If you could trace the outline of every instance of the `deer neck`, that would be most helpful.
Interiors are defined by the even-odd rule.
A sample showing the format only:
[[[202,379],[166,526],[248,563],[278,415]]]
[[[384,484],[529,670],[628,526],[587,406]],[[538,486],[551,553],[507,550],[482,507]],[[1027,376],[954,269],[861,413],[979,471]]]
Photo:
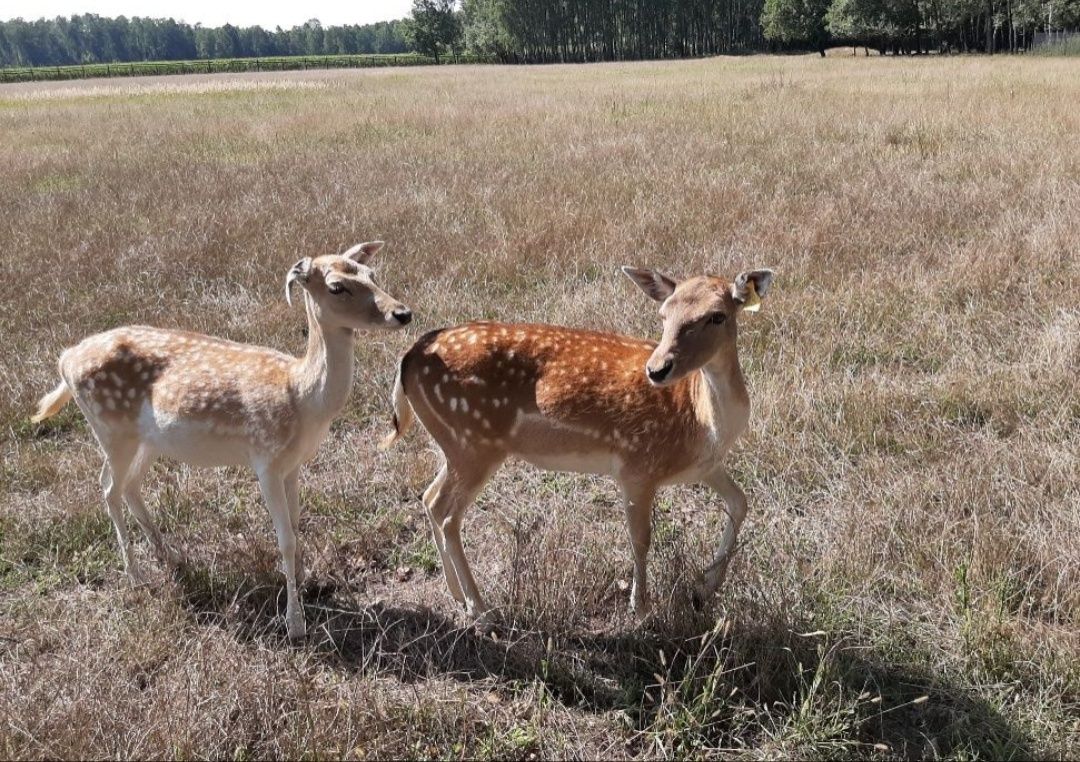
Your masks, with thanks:
[[[697,372],[693,389],[693,402],[699,423],[717,440],[730,442],[742,431],[746,424],[749,412],[749,398],[739,362],[737,348],[733,340],[731,345],[721,349]]]
[[[333,417],[343,408],[352,386],[354,358],[354,334],[351,329],[325,326],[320,324],[309,296],[305,298],[308,321],[308,337],[306,353],[295,368],[294,385],[300,404],[321,417]]]

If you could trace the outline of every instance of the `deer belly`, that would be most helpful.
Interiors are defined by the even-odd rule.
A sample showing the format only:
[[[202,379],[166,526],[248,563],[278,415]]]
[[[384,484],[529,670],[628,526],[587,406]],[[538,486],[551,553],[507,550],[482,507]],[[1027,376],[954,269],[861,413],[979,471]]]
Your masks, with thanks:
[[[518,457],[535,466],[545,470],[589,474],[611,475],[616,473],[619,465],[617,456],[609,451],[595,451],[591,452],[571,452],[517,453]]]
[[[510,452],[526,462],[546,470],[609,475],[617,472],[620,462],[615,452],[602,442],[602,433],[597,429],[558,421],[542,415],[532,414],[518,414],[509,433],[508,442]]]
[[[194,466],[208,467],[246,465],[250,463],[251,457],[250,443],[242,428],[234,429],[212,421],[171,417],[164,415],[155,416],[151,410],[144,410],[139,419],[139,427],[142,440],[163,456]]]

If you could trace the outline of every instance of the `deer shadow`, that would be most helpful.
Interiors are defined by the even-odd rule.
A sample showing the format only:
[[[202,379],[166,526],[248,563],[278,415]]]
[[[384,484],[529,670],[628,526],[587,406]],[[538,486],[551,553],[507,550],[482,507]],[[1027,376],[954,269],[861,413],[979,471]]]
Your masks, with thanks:
[[[737,712],[723,712],[725,702],[772,713],[774,722],[795,718],[825,685],[834,699],[846,698],[857,719],[848,728],[866,748],[882,744],[901,756],[944,756],[960,754],[994,758],[1032,757],[1034,742],[985,701],[944,677],[909,665],[897,665],[871,647],[799,635],[794,622],[782,619],[749,621],[700,615],[688,622],[660,621],[609,633],[553,632],[530,628],[528,619],[516,614],[514,624],[488,635],[426,606],[402,606],[362,602],[353,591],[310,583],[304,593],[309,639],[300,647],[312,650],[327,667],[346,673],[390,677],[409,684],[440,677],[466,682],[484,681],[491,691],[512,693],[525,685],[536,685],[561,704],[586,713],[623,711],[633,726],[644,730],[654,726],[675,702],[702,712],[702,732],[719,744],[739,733]],[[240,640],[257,640],[288,648],[282,625],[286,599],[278,575],[209,581],[207,571],[184,571],[176,578],[193,617],[205,623],[225,627]],[[711,698],[701,702],[707,685]]]

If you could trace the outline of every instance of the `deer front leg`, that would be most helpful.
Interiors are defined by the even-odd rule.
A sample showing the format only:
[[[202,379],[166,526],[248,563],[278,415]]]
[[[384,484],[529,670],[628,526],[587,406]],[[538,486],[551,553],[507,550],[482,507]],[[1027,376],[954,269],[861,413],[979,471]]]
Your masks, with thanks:
[[[721,468],[703,481],[719,493],[724,501],[727,519],[719,549],[712,562],[706,569],[697,593],[698,605],[703,605],[716,591],[723,581],[735,547],[738,532],[747,512],[747,502],[745,494],[735,483],[725,469]]]
[[[304,638],[306,631],[304,613],[300,605],[296,576],[296,540],[291,518],[284,479],[280,474],[267,470],[258,472],[260,487],[276,532],[286,580],[287,598],[286,623],[289,638],[295,641]]]
[[[649,613],[650,607],[647,580],[647,556],[651,541],[651,518],[655,487],[623,482],[619,484],[623,494],[623,504],[634,561],[633,581],[630,596],[630,608],[637,617],[643,618]]]
[[[306,578],[306,571],[303,554],[303,550],[300,540],[300,511],[298,477],[299,473],[299,466],[285,477],[285,490],[288,503],[290,520],[296,543],[295,557],[296,577],[297,585],[302,585]]]

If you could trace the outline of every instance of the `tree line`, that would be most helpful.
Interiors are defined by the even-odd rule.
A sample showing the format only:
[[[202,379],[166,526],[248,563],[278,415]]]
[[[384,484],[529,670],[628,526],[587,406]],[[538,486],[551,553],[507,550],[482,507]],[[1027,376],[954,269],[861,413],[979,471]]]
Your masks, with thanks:
[[[886,53],[922,53],[930,50],[992,53],[1005,51],[1014,52],[1029,48],[1036,31],[1056,29],[1074,29],[1080,26],[1080,0],[765,0],[762,21],[766,38],[781,44],[810,46],[823,52],[826,46],[840,44],[859,45]]]
[[[465,51],[505,62],[564,62],[667,58],[769,50],[819,49],[844,43],[896,54],[946,50],[989,53],[1027,49],[1036,30],[1080,28],[1080,0],[459,0],[414,0],[410,18],[364,25],[322,26],[317,19],[287,30],[226,25],[214,28],[187,25],[170,19],[108,18],[90,14],[48,20],[0,22],[0,66],[48,66],[69,64],[277,56],[397,53],[413,51],[434,57]]]
[[[578,61],[676,57],[780,49],[815,49],[823,53],[827,46],[851,44],[893,53],[921,53],[931,51],[985,52],[1016,51],[1028,48],[1036,30],[1080,28],[1080,0],[463,0],[460,15],[466,48],[513,61]],[[414,0],[414,9],[453,11],[454,0]]]
[[[411,50],[404,36],[404,22],[400,20],[363,25],[322,26],[316,19],[287,30],[268,31],[260,27],[237,27],[228,24],[214,28],[186,24],[169,19],[133,18],[108,18],[86,13],[70,17],[29,21],[17,19],[0,23],[0,66],[51,66],[76,64],[279,56],[402,53]]]
[[[506,60],[533,62],[615,60],[695,56],[764,49],[765,41],[760,23],[762,0],[464,0],[462,7],[463,31],[467,48]],[[438,2],[442,0],[417,0],[421,2]]]

